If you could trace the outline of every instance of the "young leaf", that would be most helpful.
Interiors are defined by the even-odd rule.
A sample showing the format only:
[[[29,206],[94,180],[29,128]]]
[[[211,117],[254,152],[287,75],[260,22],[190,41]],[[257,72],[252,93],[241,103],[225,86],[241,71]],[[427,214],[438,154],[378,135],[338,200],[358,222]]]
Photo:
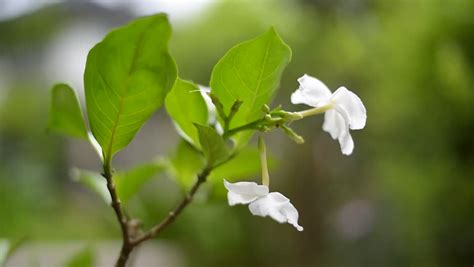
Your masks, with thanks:
[[[171,156],[170,165],[170,169],[171,175],[175,177],[178,182],[185,188],[190,188],[197,178],[197,174],[205,167],[205,160],[200,152],[195,149],[194,147],[184,140],[181,140],[178,145],[175,153]]]
[[[175,63],[168,51],[168,41],[172,32],[166,16],[161,14],[140,18],[131,23],[111,32],[89,52],[84,78],[87,107],[92,132],[104,151],[105,161],[110,160],[115,153],[129,144],[139,129],[163,103],[166,95],[172,87],[176,79],[177,71]]]
[[[210,127],[196,124],[195,125],[198,131],[199,136],[199,140],[205,157],[206,157],[208,166],[215,166],[224,161],[230,156],[230,150],[222,136],[217,133],[216,130]]]
[[[65,84],[57,84],[52,88],[51,95],[52,97],[48,125],[48,131],[64,135],[88,140],[88,136],[80,106],[75,93],[71,87]]]
[[[178,78],[173,88],[167,96],[165,102],[165,106],[168,113],[182,133],[182,137],[199,149],[200,147],[197,130],[193,123],[206,124],[208,120],[208,109],[204,100],[199,91],[199,87],[190,82],[182,80]]]
[[[143,185],[157,174],[163,170],[164,168],[163,164],[159,162],[152,163],[141,165],[134,168],[123,173],[118,173],[113,176],[115,180],[119,197],[123,202],[127,202],[134,194],[138,192]]]
[[[240,44],[230,49],[216,65],[213,70],[210,85],[212,89],[212,93],[222,102],[226,114],[229,114],[231,107],[237,99],[243,102],[230,124],[231,129],[242,125],[261,117],[261,109],[263,105],[270,101],[279,85],[282,72],[291,59],[291,50],[282,40],[272,27],[271,29],[254,39]]]
[[[86,247],[85,249],[81,250],[72,256],[64,265],[64,267],[91,267],[95,266],[95,257],[94,253],[90,248]]]
[[[111,198],[109,193],[107,189],[107,184],[105,179],[98,173],[90,171],[73,168],[72,171],[72,179],[75,181],[80,183],[101,197],[107,204],[111,204]]]

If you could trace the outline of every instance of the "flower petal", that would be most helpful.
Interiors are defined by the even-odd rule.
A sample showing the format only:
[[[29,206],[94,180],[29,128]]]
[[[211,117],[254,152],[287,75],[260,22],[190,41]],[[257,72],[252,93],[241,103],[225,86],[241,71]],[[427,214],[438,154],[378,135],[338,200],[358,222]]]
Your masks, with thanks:
[[[266,217],[268,216],[280,223],[289,223],[293,225],[298,231],[302,231],[304,229],[297,224],[298,218],[298,213],[294,206],[290,202],[290,200],[280,193],[276,192],[271,192],[267,196],[259,198],[253,202],[249,205],[249,209],[252,214],[257,216]]]
[[[348,131],[347,127],[347,123],[345,122],[344,117],[335,110],[329,110],[325,112],[325,114],[323,126],[323,130],[329,133],[333,139],[337,139],[343,134]]]
[[[294,206],[290,203],[289,203],[283,207],[282,212],[286,217],[288,221],[288,223],[293,225],[298,231],[303,231],[303,227],[298,224],[299,215],[298,212]]]
[[[338,140],[340,144],[342,153],[345,155],[351,155],[353,151],[354,147],[354,143],[352,138],[349,132],[347,132],[347,133],[339,137]]]
[[[330,99],[338,106],[344,109],[347,113],[349,118],[349,122],[350,128],[356,130],[364,128],[366,123],[367,116],[365,107],[362,102],[360,98],[355,94],[344,87],[339,87],[334,93]]]
[[[305,104],[310,106],[317,107],[321,106],[327,103],[331,96],[331,92],[325,84],[319,80],[306,74],[298,79],[300,85],[298,89],[292,94],[291,99],[292,104]]]
[[[254,182],[244,182],[230,183],[224,179],[224,184],[227,190],[229,191],[227,195],[229,205],[232,206],[238,204],[247,204],[255,200],[260,197],[266,196],[269,192],[268,187],[263,185],[259,185]]]
[[[325,119],[323,125],[323,130],[329,133],[333,139],[337,139],[339,142],[341,147],[341,151],[344,155],[348,155],[352,154],[354,147],[354,143],[349,131],[349,121],[348,115],[346,111],[343,107],[336,106],[334,110],[330,110],[326,111],[325,115]]]

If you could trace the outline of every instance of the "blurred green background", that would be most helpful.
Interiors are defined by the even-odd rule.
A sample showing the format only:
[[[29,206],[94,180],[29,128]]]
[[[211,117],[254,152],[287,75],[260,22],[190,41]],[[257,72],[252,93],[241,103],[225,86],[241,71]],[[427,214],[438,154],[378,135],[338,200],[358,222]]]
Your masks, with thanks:
[[[98,197],[70,179],[70,168],[77,167],[98,171],[101,164],[87,143],[46,134],[50,86],[56,82],[67,82],[77,90],[83,101],[82,76],[87,52],[107,31],[140,15],[162,11],[169,12],[174,30],[171,47],[183,78],[207,85],[213,65],[233,45],[257,35],[273,25],[293,50],[293,59],[285,73],[274,105],[281,104],[288,110],[299,110],[304,107],[290,105],[289,96],[298,86],[296,79],[306,73],[323,80],[333,90],[342,85],[357,93],[364,101],[369,116],[365,130],[353,132],[356,147],[352,157],[342,156],[338,144],[321,130],[322,117],[294,123],[294,129],[307,139],[305,145],[297,145],[280,133],[272,133],[268,148],[278,161],[271,171],[272,189],[288,196],[300,212],[300,223],[306,230],[300,234],[290,226],[251,216],[245,206],[229,208],[225,199],[206,187],[178,221],[161,236],[160,241],[177,248],[186,266],[473,266],[474,259],[474,1],[464,0],[386,1],[382,0],[200,1],[111,2],[77,1],[56,2],[0,0],[0,237],[12,240],[25,237],[36,242],[58,242],[78,240],[93,244],[118,239],[120,233],[112,210]],[[121,170],[172,152],[178,138],[165,112],[161,109],[141,131],[134,142],[117,156],[115,167]],[[182,190],[168,174],[157,175],[126,207],[131,213],[142,218],[145,226],[157,221],[180,199]]]

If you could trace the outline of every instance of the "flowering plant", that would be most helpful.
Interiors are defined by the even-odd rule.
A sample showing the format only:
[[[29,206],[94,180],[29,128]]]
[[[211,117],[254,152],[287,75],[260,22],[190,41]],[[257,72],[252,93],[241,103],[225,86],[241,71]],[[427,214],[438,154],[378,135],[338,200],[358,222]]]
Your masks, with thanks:
[[[301,111],[287,111],[278,106],[272,110],[268,105],[278,89],[282,74],[291,59],[291,50],[273,28],[253,39],[234,46],[214,66],[208,88],[179,77],[176,64],[168,49],[168,41],[171,35],[171,29],[166,15],[159,14],[141,18],[112,31],[89,52],[84,77],[87,115],[89,123],[86,127],[80,105],[72,88],[65,84],[55,85],[52,90],[52,101],[49,124],[49,131],[83,139],[92,144],[98,153],[102,168],[101,174],[76,169],[75,177],[95,191],[112,207],[121,229],[122,245],[116,266],[125,266],[133,250],[142,243],[157,236],[175,220],[192,200],[201,185],[218,169],[226,189],[229,205],[248,204],[251,214],[259,216],[268,216],[280,223],[290,223],[300,232],[304,228],[298,224],[299,213],[287,197],[277,192],[271,192],[264,135],[269,131],[280,129],[295,142],[303,143],[304,139],[290,128],[290,123],[311,116],[324,113],[323,130],[329,132],[333,139],[338,139],[343,154],[350,155],[355,147],[349,129],[363,129],[366,121],[366,111],[360,99],[352,92],[342,87],[333,93],[320,81],[315,78],[305,75],[298,79],[300,86],[291,96],[291,103],[308,105],[313,108]],[[114,156],[131,142],[145,122],[163,105],[182,139],[174,155],[158,161],[145,164],[124,172],[114,171],[112,165]],[[124,205],[150,177],[163,170],[167,170],[189,190],[182,200],[163,220],[147,230],[142,230],[136,219],[129,217]],[[250,140],[257,131],[259,134],[255,160],[260,160],[262,185],[252,182],[227,182],[234,170],[226,168],[248,149]]]

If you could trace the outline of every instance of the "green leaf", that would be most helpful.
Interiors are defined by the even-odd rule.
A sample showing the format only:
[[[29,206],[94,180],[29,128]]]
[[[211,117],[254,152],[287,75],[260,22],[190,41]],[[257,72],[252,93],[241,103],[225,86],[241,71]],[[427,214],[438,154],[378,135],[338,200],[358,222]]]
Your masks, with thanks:
[[[71,257],[64,265],[64,267],[93,267],[95,264],[95,256],[93,251],[88,247],[84,248],[86,249],[81,250]]]
[[[226,160],[230,155],[230,150],[222,136],[217,133],[216,130],[210,127],[197,124],[195,125],[198,131],[199,137],[199,141],[201,145],[204,155],[207,160],[207,166],[215,166]]]
[[[143,185],[160,172],[164,170],[163,162],[155,162],[138,166],[123,173],[118,173],[113,176],[115,180],[119,197],[123,202],[127,202],[131,197],[141,189]]]
[[[88,140],[88,136],[80,106],[75,93],[71,87],[65,84],[57,84],[52,88],[51,95],[52,97],[48,125],[48,131],[68,136],[80,138]]]
[[[170,161],[170,169],[171,175],[175,177],[178,182],[185,188],[191,187],[197,179],[197,175],[205,166],[205,160],[200,152],[187,142],[185,140],[181,140],[178,145],[175,153],[171,156]]]
[[[74,168],[72,170],[72,179],[75,181],[80,183],[99,196],[108,204],[112,203],[111,202],[111,198],[107,188],[107,184],[106,179],[99,174],[100,173]]]
[[[136,19],[131,23],[111,32],[89,52],[84,78],[87,107],[92,132],[104,151],[105,161],[109,161],[115,153],[128,145],[141,127],[162,104],[167,94],[172,88],[177,76],[176,64],[168,51],[168,41],[172,32],[166,16],[161,14]]]
[[[291,59],[291,49],[282,40],[272,27],[271,29],[252,40],[244,42],[230,49],[216,65],[213,70],[210,85],[212,89],[212,93],[221,101],[224,107],[224,110],[228,115],[234,102],[237,100],[243,101],[242,105],[230,124],[230,129],[240,126],[262,117],[261,110],[263,105],[269,102],[272,98],[280,82],[280,78],[283,71]],[[245,143],[249,138],[249,133],[244,133],[235,139],[245,140]]]
[[[166,109],[168,113],[183,133],[182,137],[199,149],[200,147],[197,130],[193,123],[206,124],[208,120],[208,110],[205,102],[199,91],[199,87],[190,82],[182,80],[178,78],[173,88],[166,98],[165,103]]]

